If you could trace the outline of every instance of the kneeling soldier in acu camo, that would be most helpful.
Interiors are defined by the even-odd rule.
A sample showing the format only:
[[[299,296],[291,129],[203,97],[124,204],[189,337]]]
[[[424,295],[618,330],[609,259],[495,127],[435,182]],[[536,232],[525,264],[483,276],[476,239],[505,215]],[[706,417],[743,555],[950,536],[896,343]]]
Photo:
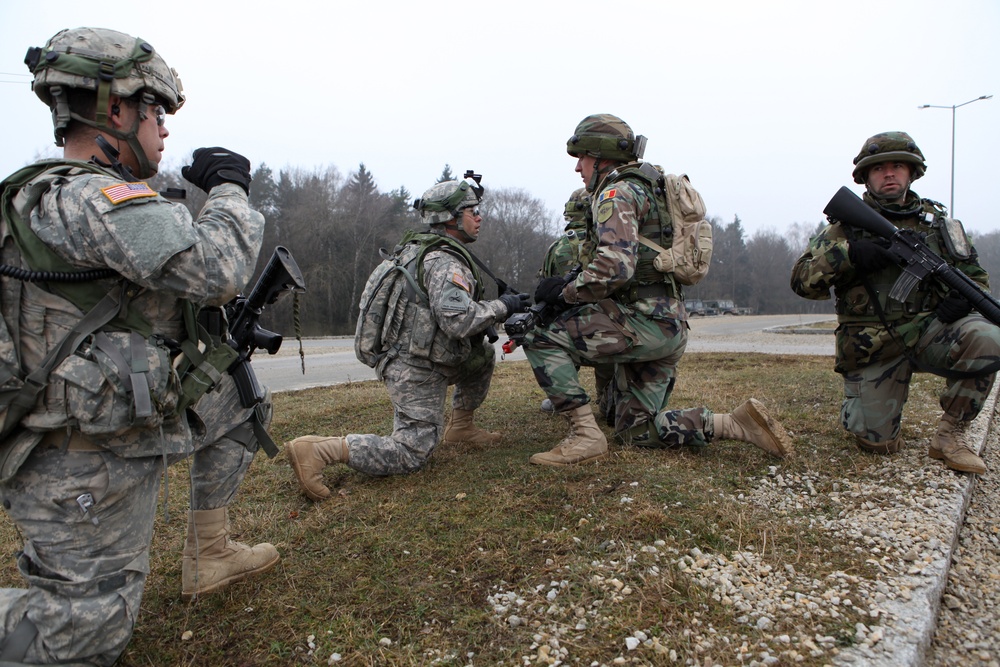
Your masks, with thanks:
[[[557,412],[569,420],[569,434],[550,451],[532,455],[531,464],[562,466],[598,461],[607,455],[608,441],[595,420],[588,395],[579,381],[579,365],[615,365],[616,371],[611,385],[615,435],[625,443],[651,447],[702,446],[716,438],[740,440],[754,444],[773,455],[784,456],[792,450],[786,431],[752,398],[729,414],[715,414],[707,408],[665,410],[687,340],[687,325],[681,289],[671,273],[662,273],[652,265],[657,253],[639,241],[640,234],[664,247],[671,244],[672,222],[666,209],[656,206],[648,177],[639,175],[659,170],[641,160],[645,138],[636,136],[625,122],[609,113],[585,117],[567,143],[568,153],[577,159],[576,169],[592,197],[593,244],[582,259],[582,270],[572,281],[558,275],[541,279],[534,298],[565,309],[550,325],[529,331],[523,345],[536,379]]]
[[[211,331],[202,322],[223,318],[221,306],[234,299],[251,277],[262,242],[264,218],[249,207],[250,163],[243,157],[221,148],[199,149],[183,176],[209,194],[205,205],[195,220],[184,205],[166,200],[141,180],[155,176],[168,132],[164,120],[185,102],[177,75],[148,43],[113,30],[82,28],[58,32],[42,49],[30,49],[26,61],[34,76],[33,91],[51,108],[57,144],[64,147],[64,158],[39,162],[15,173],[2,183],[3,333],[16,354],[15,368],[31,374],[17,400],[7,403],[0,450],[0,497],[25,541],[17,563],[28,589],[0,589],[0,661],[4,664],[112,664],[125,649],[138,616],[146,577],[160,480],[168,463],[191,456],[191,506],[182,572],[184,598],[209,592],[274,566],[280,558],[272,544],[248,546],[230,540],[227,509],[259,446],[255,431],[270,420],[270,399],[253,409],[241,408],[234,383],[219,357],[230,358],[222,329]],[[213,374],[215,382],[188,382]]]
[[[987,470],[983,462],[962,437],[963,428],[980,412],[993,384],[995,373],[976,373],[1000,359],[1000,329],[975,312],[965,298],[931,280],[921,281],[903,303],[887,296],[902,273],[883,238],[833,219],[811,242],[792,270],[791,289],[807,299],[828,299],[833,288],[838,320],[835,370],[843,376],[845,389],[840,418],[845,429],[854,435],[858,446],[865,451],[887,454],[902,450],[901,418],[914,370],[968,373],[975,377],[948,379],[939,403],[944,412],[929,448],[929,457],[942,460],[951,469],[981,474]],[[932,251],[988,291],[988,278],[960,223],[949,218],[942,204],[918,196],[909,186],[926,172],[924,156],[911,137],[903,132],[884,132],[868,138],[854,160],[853,181],[866,187],[862,200],[899,229],[917,232]]]
[[[430,227],[427,233],[408,233],[397,247],[400,265],[413,268],[414,286],[403,281],[392,311],[386,314],[380,334],[378,374],[385,384],[394,407],[394,431],[390,436],[350,434],[345,437],[303,436],[285,444],[285,450],[304,494],[316,502],[328,498],[332,492],[323,483],[322,471],[325,466],[339,462],[368,475],[408,474],[423,467],[442,438],[448,443],[496,444],[501,435],[481,428],[474,423],[474,414],[488,394],[495,362],[492,342],[486,339],[487,330],[531,305],[528,294],[505,294],[496,300],[483,300],[483,279],[466,245],[477,240],[482,219],[478,208],[484,191],[475,178],[438,183],[413,204]],[[448,386],[455,385],[450,419],[445,427],[444,406]],[[359,337],[365,323],[359,320]]]

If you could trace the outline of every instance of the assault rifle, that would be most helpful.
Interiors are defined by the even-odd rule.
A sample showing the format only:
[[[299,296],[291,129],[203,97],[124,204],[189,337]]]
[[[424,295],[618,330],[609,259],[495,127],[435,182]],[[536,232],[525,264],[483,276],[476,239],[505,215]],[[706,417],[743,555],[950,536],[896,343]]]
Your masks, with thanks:
[[[948,264],[925,244],[919,234],[911,230],[900,230],[870,207],[847,187],[841,187],[824,209],[825,214],[847,225],[868,231],[890,241],[889,251],[904,270],[889,292],[890,298],[900,302],[905,301],[912,289],[928,276],[932,276],[967,299],[976,310],[993,323],[1000,326],[1000,303],[982,289],[979,285],[966,275]]]
[[[509,338],[502,346],[503,351],[509,354],[518,346],[522,344],[526,334],[536,327],[544,327],[551,323],[564,309],[546,302],[533,304],[526,312],[513,314],[504,322],[503,327]],[[565,275],[566,283],[572,282],[582,270],[582,265],[578,265]]]
[[[279,350],[283,339],[280,334],[262,328],[258,321],[265,306],[273,304],[286,292],[305,291],[305,284],[298,266],[286,248],[278,246],[274,251],[262,274],[247,296],[240,295],[226,306],[230,338],[228,342],[240,355],[228,369],[235,382],[243,408],[251,408],[263,401],[264,393],[250,364],[251,355],[258,347],[273,355]]]

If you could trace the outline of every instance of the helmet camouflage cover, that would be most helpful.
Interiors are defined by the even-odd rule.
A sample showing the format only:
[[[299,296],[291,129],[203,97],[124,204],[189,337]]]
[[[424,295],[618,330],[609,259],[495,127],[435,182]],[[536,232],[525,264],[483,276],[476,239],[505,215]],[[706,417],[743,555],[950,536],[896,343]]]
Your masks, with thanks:
[[[458,217],[463,209],[476,206],[482,201],[484,188],[471,178],[447,181],[436,184],[429,189],[418,199],[414,201],[413,207],[421,214],[423,221],[430,225],[445,223],[454,218]]]
[[[868,138],[857,156],[853,161],[854,165],[853,176],[855,183],[864,184],[866,180],[868,168],[876,164],[891,161],[899,161],[911,164],[911,180],[916,181],[926,172],[926,164],[922,153],[908,133],[898,131],[880,133]]]
[[[97,111],[96,126],[104,130],[107,125],[106,110],[109,96],[113,94],[127,99],[141,93],[152,96],[147,102],[162,104],[168,113],[175,113],[185,101],[179,77],[147,41],[113,30],[98,28],[77,28],[60,31],[42,47],[31,47],[24,60],[34,77],[31,90],[52,109],[58,144],[71,115],[65,100],[65,89],[93,90],[97,97]]]
[[[578,222],[585,219],[587,210],[590,205],[590,196],[585,188],[579,188],[572,193],[565,205],[564,214],[564,218],[570,222]]]
[[[586,117],[578,125],[574,133],[567,142],[567,152],[572,156],[588,155],[600,159],[608,159],[623,162],[632,162],[642,157],[643,137],[637,138],[628,124],[616,116],[609,114],[595,114]]]

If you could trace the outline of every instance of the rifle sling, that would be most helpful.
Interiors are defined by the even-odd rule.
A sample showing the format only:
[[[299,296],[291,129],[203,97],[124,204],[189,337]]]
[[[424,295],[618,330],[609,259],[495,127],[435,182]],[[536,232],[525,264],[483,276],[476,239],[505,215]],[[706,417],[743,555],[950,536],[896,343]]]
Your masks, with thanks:
[[[502,295],[506,293],[516,291],[511,289],[509,285],[504,281],[496,277],[486,264],[473,253],[466,248],[466,251],[473,260],[487,276],[491,278],[498,285],[498,294]]]

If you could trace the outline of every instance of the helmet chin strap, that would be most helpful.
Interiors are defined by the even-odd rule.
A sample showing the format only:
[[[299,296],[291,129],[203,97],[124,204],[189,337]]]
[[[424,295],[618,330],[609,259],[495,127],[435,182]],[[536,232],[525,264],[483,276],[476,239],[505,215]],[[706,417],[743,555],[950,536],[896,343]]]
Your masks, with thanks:
[[[615,167],[612,163],[602,169],[599,167],[601,160],[600,158],[596,158],[593,171],[591,177],[586,185],[586,190],[591,193],[595,193],[597,187],[607,173]]]
[[[119,159],[120,152],[111,146],[106,140],[100,142],[101,136],[97,142],[115,170],[126,180],[142,179],[154,177],[158,170],[158,166],[149,160],[138,138],[138,130],[142,121],[146,119],[146,115],[140,111],[137,115],[132,127],[127,131],[123,131],[107,126],[100,126],[95,122],[71,112],[71,117],[75,120],[125,142],[132,151],[138,164],[138,173],[133,175],[131,169],[121,164]],[[109,152],[109,148],[113,153]]]
[[[920,197],[915,195],[911,198],[911,192],[909,183],[901,196],[891,198],[878,195],[866,186],[866,194],[877,207],[881,210],[882,214],[891,219],[898,218],[905,218],[918,214],[922,209]]]
[[[445,225],[446,229],[452,229],[458,232],[459,236],[458,240],[464,243],[474,243],[478,238],[473,237],[466,232],[463,225],[459,222],[461,213],[446,224]]]

